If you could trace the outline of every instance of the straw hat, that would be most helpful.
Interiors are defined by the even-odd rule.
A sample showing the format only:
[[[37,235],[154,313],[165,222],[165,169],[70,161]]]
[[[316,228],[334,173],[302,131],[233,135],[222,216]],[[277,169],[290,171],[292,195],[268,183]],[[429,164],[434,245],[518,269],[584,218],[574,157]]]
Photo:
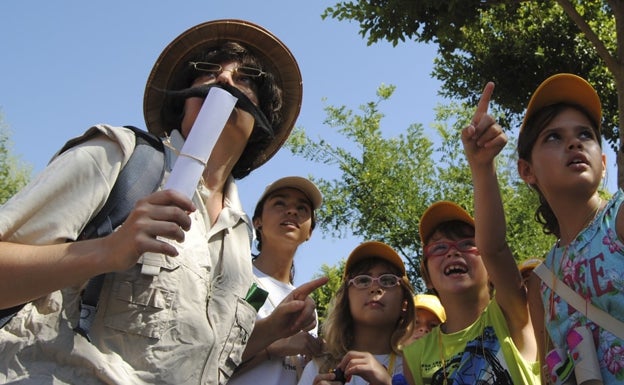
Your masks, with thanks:
[[[276,153],[290,134],[300,110],[302,98],[302,78],[297,62],[288,48],[275,35],[258,25],[244,20],[227,19],[206,22],[192,27],[173,40],[163,51],[157,60],[148,78],[144,96],[144,116],[148,130],[160,137],[171,130],[164,125],[163,109],[166,95],[162,90],[174,90],[189,86],[176,84],[176,78],[188,64],[189,60],[200,53],[229,41],[238,42],[253,53],[275,77],[276,82],[283,92],[282,121],[278,127],[273,127],[276,134],[271,144],[254,160],[252,169],[259,167]]]

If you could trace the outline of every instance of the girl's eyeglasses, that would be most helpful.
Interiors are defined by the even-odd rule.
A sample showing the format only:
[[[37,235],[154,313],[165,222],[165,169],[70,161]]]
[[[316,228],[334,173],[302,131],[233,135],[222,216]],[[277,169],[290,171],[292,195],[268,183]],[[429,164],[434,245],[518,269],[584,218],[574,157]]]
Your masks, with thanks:
[[[425,246],[424,250],[424,254],[425,258],[440,256],[447,254],[451,248],[453,248],[461,252],[471,253],[475,253],[477,249],[474,238],[466,238],[454,242],[452,241],[441,241],[435,242]]]
[[[354,277],[347,282],[351,285],[358,289],[366,289],[372,286],[373,283],[376,282],[383,288],[391,288],[400,284],[401,278],[393,274],[383,274],[378,277],[374,277],[367,275],[359,275]]]
[[[189,65],[194,67],[196,70],[213,74],[214,76],[218,76],[220,73],[224,71],[223,67],[219,64],[206,62],[189,62]],[[240,66],[233,69],[232,74],[234,77],[235,75],[253,78],[257,78],[263,76],[265,72],[257,68]]]

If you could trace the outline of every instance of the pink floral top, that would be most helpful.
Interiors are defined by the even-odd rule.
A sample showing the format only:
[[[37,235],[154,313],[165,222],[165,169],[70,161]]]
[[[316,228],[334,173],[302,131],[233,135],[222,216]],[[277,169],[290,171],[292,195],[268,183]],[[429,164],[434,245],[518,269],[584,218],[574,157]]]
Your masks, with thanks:
[[[624,319],[624,244],[616,234],[616,216],[624,199],[624,194],[620,189],[611,199],[606,206],[586,228],[566,247],[553,247],[544,262],[558,277],[575,291],[599,308],[621,321]],[[569,352],[566,340],[569,331],[578,326],[587,326],[593,335],[598,360],[604,384],[621,384],[624,380],[624,341],[593,323],[554,293],[542,282],[541,289],[545,312],[546,327],[555,346]]]

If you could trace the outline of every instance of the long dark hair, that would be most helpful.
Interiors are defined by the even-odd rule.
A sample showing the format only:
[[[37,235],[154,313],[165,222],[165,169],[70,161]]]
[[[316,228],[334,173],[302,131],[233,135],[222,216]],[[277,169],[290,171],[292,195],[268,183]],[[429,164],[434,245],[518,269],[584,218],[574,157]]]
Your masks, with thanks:
[[[591,123],[599,145],[601,146],[600,126],[600,122],[596,122],[588,112],[582,107],[574,104],[564,103],[558,103],[540,109],[527,119],[519,134],[517,148],[519,158],[531,163],[532,150],[539,135],[545,127],[563,111],[567,109],[572,108],[584,114]],[[537,186],[533,185],[532,188],[537,192],[539,200],[539,205],[535,213],[535,220],[542,225],[544,233],[554,235],[560,238],[560,227],[557,219],[552,209]]]

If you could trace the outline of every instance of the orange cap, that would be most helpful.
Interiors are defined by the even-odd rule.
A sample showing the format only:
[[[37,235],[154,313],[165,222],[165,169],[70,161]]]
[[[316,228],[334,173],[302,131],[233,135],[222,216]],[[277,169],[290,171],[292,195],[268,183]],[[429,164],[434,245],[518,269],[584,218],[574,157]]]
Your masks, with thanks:
[[[397,267],[401,271],[401,276],[406,277],[406,270],[402,259],[394,249],[385,243],[376,241],[368,241],[361,244],[354,249],[349,256],[346,262],[344,270],[344,278],[347,278],[350,270],[359,261],[370,258],[379,258],[384,260]]]
[[[445,222],[456,220],[464,222],[473,227],[475,226],[474,220],[461,206],[449,201],[439,201],[428,207],[420,219],[419,228],[420,237],[423,246],[433,233],[436,227]]]
[[[420,308],[428,310],[435,314],[441,323],[444,323],[446,320],[446,316],[444,308],[441,303],[438,297],[434,295],[430,294],[418,294],[413,297],[414,299],[414,304],[416,308]]]
[[[540,84],[531,97],[520,130],[521,133],[528,119],[536,112],[545,107],[559,103],[567,103],[580,106],[587,111],[592,118],[599,129],[601,121],[601,104],[599,96],[593,87],[584,79],[576,75],[568,73],[560,73],[549,77]]]

